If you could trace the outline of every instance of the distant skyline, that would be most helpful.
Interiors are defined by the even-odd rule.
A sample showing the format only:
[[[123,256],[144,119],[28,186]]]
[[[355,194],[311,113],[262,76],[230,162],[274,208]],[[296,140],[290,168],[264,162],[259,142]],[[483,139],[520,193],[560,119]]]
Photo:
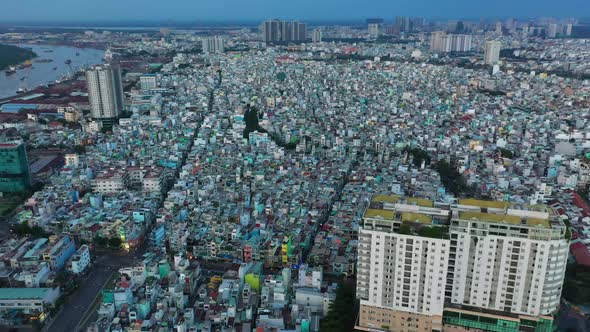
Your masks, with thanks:
[[[272,0],[143,0],[5,0],[0,13],[0,23],[29,22],[80,22],[137,21],[156,21],[161,22],[172,21],[209,22],[232,21],[259,21],[269,18],[296,19],[315,21],[332,21],[361,20],[367,17],[381,17],[388,19],[398,16],[420,16],[428,18],[455,18],[488,19],[512,17],[518,18],[549,17],[575,17],[590,15],[590,0],[568,0],[560,1],[538,0],[491,0],[486,2],[474,0],[303,0],[284,1]]]

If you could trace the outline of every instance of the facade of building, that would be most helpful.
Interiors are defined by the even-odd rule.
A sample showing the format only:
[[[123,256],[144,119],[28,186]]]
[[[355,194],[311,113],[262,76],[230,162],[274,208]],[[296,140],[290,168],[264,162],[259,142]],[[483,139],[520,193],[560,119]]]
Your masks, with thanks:
[[[61,270],[66,264],[70,257],[76,252],[74,240],[71,237],[67,235],[60,237],[53,235],[49,237],[49,242],[51,246],[50,250],[43,254],[43,260],[49,262],[50,266],[53,270]]]
[[[59,288],[0,288],[0,312],[6,312],[10,310],[20,312],[24,314],[31,315],[43,313],[44,311],[58,299],[60,293]]]
[[[492,65],[499,61],[501,46],[501,42],[499,41],[487,41],[485,44],[484,60],[485,64],[490,65]]]
[[[31,180],[27,155],[24,142],[20,141],[12,141],[8,142],[0,142],[0,192],[23,192],[31,187]]]
[[[96,66],[86,71],[86,76],[89,99],[91,110],[91,117],[98,120],[116,119],[124,110],[124,97],[121,73],[119,66],[111,64]]]
[[[153,74],[145,74],[140,76],[140,84],[142,91],[146,91],[157,88],[158,86],[158,79],[157,75]]]
[[[523,326],[534,321],[538,328],[530,331],[545,331],[544,327],[552,325],[550,315],[558,309],[568,252],[569,242],[565,225],[557,219],[552,209],[543,205],[532,205],[465,199],[455,204],[441,204],[427,200],[397,196],[375,195],[365,212],[362,226],[359,231],[359,244],[357,286],[357,296],[360,300],[360,314],[357,324],[359,329],[389,331],[440,331],[450,329],[454,331],[480,326],[484,322],[519,324]],[[478,317],[501,316],[493,322],[485,318],[469,320],[469,312],[476,312]]]
[[[85,272],[90,265],[91,258],[90,257],[90,253],[89,249],[87,245],[82,245],[71,258],[70,263],[68,267],[70,271],[74,274],[79,274]]]

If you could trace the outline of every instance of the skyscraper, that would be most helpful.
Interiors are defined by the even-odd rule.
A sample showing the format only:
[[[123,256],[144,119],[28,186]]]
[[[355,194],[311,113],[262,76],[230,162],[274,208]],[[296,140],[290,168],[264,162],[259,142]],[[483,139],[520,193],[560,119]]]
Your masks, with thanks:
[[[557,35],[557,24],[553,23],[552,23],[548,25],[547,33],[547,37],[550,38],[555,38]]]
[[[558,308],[569,248],[567,229],[549,206],[462,199],[455,204],[444,204],[422,199],[395,196],[377,195],[372,197],[369,207],[365,211],[359,234],[357,296],[360,300],[360,311],[358,325],[361,329],[374,329],[382,331],[439,331],[443,330],[464,331],[468,328],[484,331],[494,330],[498,326],[505,326],[507,331],[518,331],[531,326],[530,331],[552,331],[552,315]]]
[[[399,27],[401,32],[411,32],[412,30],[412,23],[409,17],[405,17],[399,16],[395,18],[395,25]]]
[[[102,120],[109,120],[116,119],[124,110],[124,96],[120,69],[118,65],[110,64],[106,64],[93,67],[86,71],[86,77],[92,118]]]
[[[485,43],[485,47],[484,60],[485,64],[492,65],[498,62],[501,48],[501,42],[499,41],[488,41]]]
[[[434,31],[431,36],[431,43],[430,48],[432,51],[445,52],[467,52],[471,50],[472,44],[472,35],[454,34],[447,34],[442,31]]]
[[[267,20],[262,25],[262,37],[263,41],[268,43],[287,42],[304,42],[307,38],[307,24],[297,21],[293,21]]]
[[[263,37],[263,41],[269,43],[276,42],[280,41],[280,23],[282,23],[278,20],[268,20],[263,23],[263,32],[262,30]]]
[[[292,22],[293,28],[293,32],[291,40],[297,42],[302,42],[306,41],[307,37],[307,24],[301,22],[295,21]]]
[[[441,31],[435,31],[431,33],[431,38],[430,49],[433,51],[438,51],[443,49],[443,38],[446,34],[445,32]]]
[[[317,28],[313,30],[312,37],[312,42],[315,43],[321,43],[322,41],[322,32],[320,28]]]
[[[18,140],[16,141],[12,141],[0,142],[0,192],[6,193],[13,192],[21,192],[25,191],[31,187],[31,180],[27,155],[25,145],[22,141]]]
[[[371,37],[376,38],[379,36],[379,32],[380,28],[379,24],[374,23],[370,23],[369,25],[368,23],[368,33]]]
[[[215,53],[223,53],[224,51],[225,43],[223,37],[219,36],[216,36],[212,37],[208,37],[203,39],[202,42],[202,49],[204,54]]]

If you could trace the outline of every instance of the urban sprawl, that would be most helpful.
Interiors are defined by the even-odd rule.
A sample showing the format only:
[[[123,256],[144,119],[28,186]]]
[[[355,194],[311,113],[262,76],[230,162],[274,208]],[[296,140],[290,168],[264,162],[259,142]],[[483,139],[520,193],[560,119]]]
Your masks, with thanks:
[[[0,100],[0,212],[4,218],[0,232],[0,329],[20,328],[33,331],[260,331],[517,331],[540,332],[590,330],[590,39],[584,39],[585,28],[574,19],[505,20],[500,22],[438,21],[398,16],[393,22],[369,18],[363,26],[313,26],[302,21],[268,20],[255,27],[143,31],[89,30],[11,31],[0,35],[0,44],[67,45],[105,50],[104,61],[43,86],[22,88],[16,96]]]

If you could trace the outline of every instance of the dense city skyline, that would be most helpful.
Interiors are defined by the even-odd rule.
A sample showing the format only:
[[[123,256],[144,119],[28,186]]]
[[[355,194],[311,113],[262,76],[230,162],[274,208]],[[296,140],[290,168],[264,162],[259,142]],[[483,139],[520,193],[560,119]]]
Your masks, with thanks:
[[[224,0],[206,3],[196,3],[186,0],[173,0],[168,2],[131,0],[123,2],[113,0],[80,2],[72,0],[59,0],[51,2],[35,0],[5,2],[0,16],[0,22],[86,22],[109,21],[138,21],[142,20],[153,21],[204,21],[208,22],[231,21],[255,21],[270,17],[289,19],[298,18],[308,20],[356,20],[365,17],[377,17],[392,18],[399,15],[435,18],[495,19],[508,17],[529,18],[542,16],[563,17],[577,17],[589,12],[590,6],[586,0],[571,0],[560,2],[558,7],[554,2],[525,0],[516,2],[505,0],[490,2],[483,5],[479,2],[464,0],[449,2],[428,0],[410,1],[411,0],[391,1],[379,0],[366,4],[353,0],[329,0],[315,1],[307,0],[277,4],[268,0],[252,0],[248,1]]]
[[[134,332],[138,331],[375,332],[590,332],[590,25],[588,1],[495,1],[375,0],[371,1],[169,0],[54,0],[7,0],[0,15],[0,331]]]

